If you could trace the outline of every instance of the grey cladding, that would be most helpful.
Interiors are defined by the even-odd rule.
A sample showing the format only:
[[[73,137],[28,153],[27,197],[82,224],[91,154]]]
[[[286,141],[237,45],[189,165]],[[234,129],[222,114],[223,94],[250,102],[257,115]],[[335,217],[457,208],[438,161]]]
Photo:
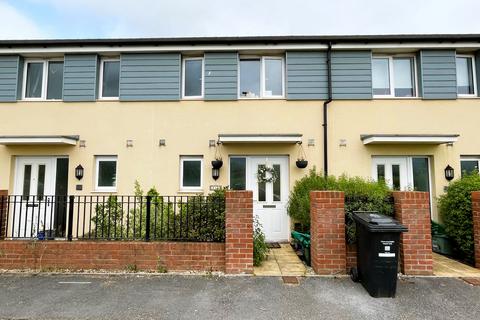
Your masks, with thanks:
[[[420,50],[420,67],[419,82],[420,90],[424,99],[457,99],[456,68],[456,52],[453,50]]]
[[[143,53],[141,54],[122,54],[121,58],[120,75],[120,100],[127,101],[151,101],[180,100],[181,64],[181,57],[179,53]]]
[[[332,87],[333,99],[372,99],[372,88],[371,51],[332,51]]]
[[[72,55],[65,55],[64,68],[63,91],[63,100],[71,102],[78,101],[95,101],[97,97],[97,80],[98,56],[94,54],[92,55],[79,55],[76,54]]]
[[[17,99],[21,99],[22,89],[23,63],[23,59],[19,56],[0,56],[0,102],[13,102],[17,100]]]
[[[326,99],[328,95],[328,87],[326,53],[325,51],[316,52],[314,51],[299,52],[295,51],[290,51],[286,53],[286,83],[287,99],[292,100]]]
[[[205,100],[238,100],[238,53],[234,52],[224,52],[220,53],[208,52],[205,55],[205,73],[204,77],[205,85],[204,83]]]

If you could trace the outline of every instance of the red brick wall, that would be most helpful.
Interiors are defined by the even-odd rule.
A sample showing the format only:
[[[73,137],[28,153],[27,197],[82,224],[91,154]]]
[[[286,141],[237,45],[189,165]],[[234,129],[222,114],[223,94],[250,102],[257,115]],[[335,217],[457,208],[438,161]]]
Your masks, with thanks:
[[[480,268],[480,191],[475,191],[477,192],[472,192],[472,210],[473,226],[474,236],[475,266],[476,268]]]
[[[346,270],[346,252],[345,231],[344,192],[328,191],[311,191],[310,196],[311,237],[311,263],[314,270],[317,274],[327,275],[338,274],[344,274]]]
[[[408,232],[402,234],[400,238],[400,264],[402,273],[408,275],[433,275],[433,269],[431,226],[429,192],[403,192],[399,191],[393,193],[395,204],[395,216],[402,224],[408,227]]]
[[[82,270],[91,269],[126,270],[130,266],[134,266],[139,270],[154,271],[163,268],[169,271],[186,271],[190,270],[205,271],[225,271],[225,245],[221,243],[158,242],[112,242],[75,241],[71,242],[63,241],[28,241],[6,240],[0,242],[0,269],[59,269]]]
[[[0,190],[0,239],[3,239],[6,235],[6,223],[7,205],[6,201],[7,201],[8,190]]]
[[[346,269],[348,273],[352,267],[357,267],[357,248],[356,244],[347,244],[346,247]]]
[[[225,272],[231,274],[249,274],[253,273],[253,195],[251,191],[226,191],[226,231],[225,254]]]

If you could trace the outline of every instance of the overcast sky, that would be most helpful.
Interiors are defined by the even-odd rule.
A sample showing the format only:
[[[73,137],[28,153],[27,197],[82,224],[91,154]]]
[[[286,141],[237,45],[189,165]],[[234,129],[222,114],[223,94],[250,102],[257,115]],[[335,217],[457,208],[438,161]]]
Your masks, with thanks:
[[[163,37],[168,36],[231,36],[254,35],[284,35],[371,34],[452,33],[480,33],[480,0],[289,0],[0,0],[0,39],[61,38]]]

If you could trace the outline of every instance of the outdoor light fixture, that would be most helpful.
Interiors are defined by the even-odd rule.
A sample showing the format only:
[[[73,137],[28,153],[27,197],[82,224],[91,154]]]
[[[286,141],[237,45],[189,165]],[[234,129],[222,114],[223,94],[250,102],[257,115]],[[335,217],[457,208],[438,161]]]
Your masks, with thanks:
[[[75,169],[75,177],[79,180],[81,180],[83,178],[84,172],[84,168],[80,165],[78,165]]]
[[[449,165],[447,165],[447,166],[444,171],[445,171],[445,178],[447,181],[451,181],[454,177],[454,169]]]
[[[220,174],[220,169],[218,168],[212,167],[212,177],[215,181],[216,180],[219,178]]]

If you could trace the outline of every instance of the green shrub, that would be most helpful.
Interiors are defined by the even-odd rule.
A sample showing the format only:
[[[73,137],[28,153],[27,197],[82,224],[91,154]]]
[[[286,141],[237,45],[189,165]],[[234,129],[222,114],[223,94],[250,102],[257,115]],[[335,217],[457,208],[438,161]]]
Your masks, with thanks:
[[[221,188],[206,196],[195,196],[189,197],[187,202],[181,205],[180,213],[175,221],[175,234],[177,238],[192,239],[196,239],[200,241],[223,241],[225,238],[225,193],[228,188]]]
[[[265,240],[265,235],[262,229],[262,226],[257,217],[255,217],[254,220],[253,244],[253,262],[254,266],[260,266],[267,256],[269,249]]]
[[[96,215],[91,218],[92,223],[95,225],[95,229],[91,233],[90,235],[85,235],[85,237],[89,237],[89,236],[106,239],[110,239],[121,238],[122,234],[124,234],[125,230],[123,222],[124,212],[122,209],[122,204],[118,200],[118,196],[109,196],[106,202],[99,204],[95,205],[95,211]]]
[[[159,223],[162,221],[167,221],[167,219],[163,220],[163,218],[167,216],[168,213],[173,214],[173,204],[169,203],[165,203],[163,197],[160,197],[158,192],[154,186],[147,192],[146,196],[151,196],[150,213],[150,236],[152,239],[161,235],[166,235],[168,229],[166,223]],[[139,238],[144,239],[146,235],[146,224],[147,206],[146,199],[144,196],[144,192],[138,181],[135,181],[134,188],[134,194],[136,198],[137,208],[130,210],[127,221],[128,229],[128,238]]]
[[[116,196],[109,196],[106,202],[97,204],[95,208],[95,215],[90,219],[96,227],[90,236],[105,239],[146,239],[147,196],[151,196],[150,209],[150,239],[168,239],[177,240],[194,239],[200,241],[223,241],[225,237],[225,194],[226,188],[218,190],[206,196],[197,196],[183,197],[162,197],[153,186],[145,195],[139,183],[136,180],[134,188],[135,208],[121,203],[121,198]],[[124,201],[134,201],[132,197]]]
[[[310,228],[310,191],[319,190],[328,190],[343,191],[347,200],[345,204],[345,209],[348,217],[351,212],[359,210],[368,211],[373,210],[378,211],[383,214],[393,215],[393,204],[385,200],[391,196],[391,192],[388,187],[384,182],[377,182],[359,177],[350,177],[343,175],[337,178],[333,176],[325,177],[312,169],[308,175],[297,181],[289,197],[288,214],[297,222],[302,224],[306,230]]]
[[[471,175],[467,175],[451,183],[446,193],[438,198],[438,206],[445,228],[446,234],[452,238],[461,258],[469,262],[473,261],[474,248],[472,212],[471,205],[471,192],[480,190],[480,177],[477,173]]]

